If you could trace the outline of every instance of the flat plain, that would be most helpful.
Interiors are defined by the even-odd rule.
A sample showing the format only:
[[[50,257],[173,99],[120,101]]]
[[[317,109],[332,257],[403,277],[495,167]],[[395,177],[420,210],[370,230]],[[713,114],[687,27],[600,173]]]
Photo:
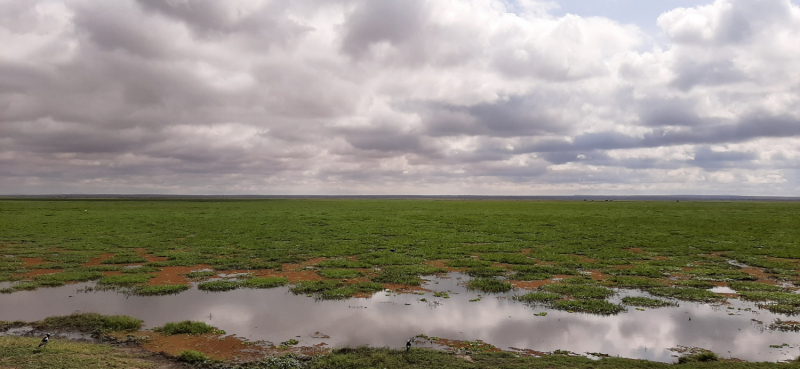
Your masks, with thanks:
[[[738,298],[760,302],[765,310],[789,316],[800,313],[800,301],[793,285],[800,282],[800,202],[627,201],[577,201],[386,199],[188,199],[182,200],[104,199],[78,200],[0,199],[0,280],[3,294],[86,281],[97,281],[97,289],[115,289],[128,294],[155,295],[179,293],[195,283],[200,290],[217,291],[246,288],[270,288],[289,284],[292,292],[326,300],[365,297],[382,290],[415,291],[425,275],[457,271],[472,277],[467,287],[491,293],[514,288],[531,293],[519,295],[520,303],[539,304],[555,309],[607,315],[624,310],[624,305],[656,307],[676,300],[714,302],[729,297],[708,290],[714,286],[734,289]],[[662,299],[631,299],[619,306],[606,301],[613,288],[639,289]]]

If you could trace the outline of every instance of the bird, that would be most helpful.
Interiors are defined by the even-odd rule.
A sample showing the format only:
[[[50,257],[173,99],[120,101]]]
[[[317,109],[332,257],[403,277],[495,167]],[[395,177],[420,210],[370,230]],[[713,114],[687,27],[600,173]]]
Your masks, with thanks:
[[[52,334],[48,333],[47,333],[45,337],[42,340],[38,346],[38,348],[39,348],[43,347],[48,344],[50,335]]]
[[[412,339],[409,339],[406,343],[406,351],[409,352],[411,347],[411,343]]]

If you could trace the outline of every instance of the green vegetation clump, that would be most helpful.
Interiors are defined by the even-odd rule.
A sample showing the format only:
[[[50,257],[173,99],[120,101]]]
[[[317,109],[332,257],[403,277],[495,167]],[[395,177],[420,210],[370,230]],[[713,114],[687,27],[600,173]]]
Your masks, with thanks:
[[[327,278],[334,278],[338,279],[347,278],[354,278],[363,276],[365,273],[357,270],[347,269],[323,269],[316,272],[321,276]]]
[[[603,315],[612,315],[626,310],[625,308],[619,305],[613,304],[604,300],[590,299],[588,300],[560,300],[552,302],[549,306],[555,309],[567,311],[580,312]]]
[[[710,289],[715,287],[715,285],[707,281],[697,280],[683,280],[681,281],[675,281],[675,286],[683,287],[687,287],[703,289]]]
[[[240,282],[240,286],[246,288],[253,288],[264,289],[273,288],[281,286],[288,284],[288,279],[284,277],[253,277]]]
[[[192,350],[185,350],[181,352],[176,356],[178,361],[184,362],[192,364],[196,364],[205,363],[211,360],[204,354],[200,352]]]
[[[143,263],[147,261],[145,258],[138,255],[132,254],[116,254],[110,258],[106,259],[101,262],[103,264],[122,264],[139,263]]]
[[[722,300],[725,298],[718,294],[702,289],[686,287],[660,287],[648,289],[648,292],[654,295],[658,296],[675,298],[677,299],[690,301],[709,302],[717,302]]]
[[[552,292],[573,297],[577,299],[604,299],[614,294],[614,291],[606,287],[589,285],[569,284],[551,284],[541,287],[545,291]]]
[[[531,292],[524,295],[520,295],[514,296],[514,299],[524,302],[533,303],[545,303],[554,301],[562,299],[562,295],[556,293],[548,292]]]
[[[447,264],[447,266],[457,268],[465,268],[486,267],[491,266],[493,262],[469,258],[460,259],[450,260]]]
[[[336,280],[321,280],[317,281],[302,281],[294,285],[289,290],[295,294],[308,294],[321,292],[325,290],[332,290],[340,287],[344,285],[344,283],[340,281]]]
[[[694,276],[698,279],[702,280],[721,281],[725,282],[732,281],[752,281],[757,280],[757,277],[753,276],[742,271],[729,269],[717,268],[699,268],[688,271],[688,273]]]
[[[43,348],[37,348],[38,343],[42,341],[40,337],[0,336],[0,368],[29,369],[55,368],[62,369],[106,369],[155,368],[153,362],[141,357],[132,355],[128,352],[120,350],[110,345],[82,342],[78,342],[62,339],[51,339],[49,344]]]
[[[166,336],[181,334],[185,334],[196,335],[212,333],[225,333],[203,322],[186,320],[179,322],[171,322],[167,323],[162,326],[153,328],[153,331],[158,332]]]
[[[125,274],[123,275],[117,275],[105,276],[101,278],[98,282],[98,284],[108,285],[123,286],[130,286],[130,285],[146,283],[150,279],[155,277],[157,275],[147,274]]]
[[[186,274],[187,278],[192,279],[202,279],[206,278],[215,277],[218,273],[214,271],[205,270],[201,271],[193,271]]]
[[[135,286],[131,289],[129,291],[131,294],[141,296],[158,296],[176,294],[187,290],[190,288],[188,285],[180,284],[166,284],[164,285],[147,285]]]
[[[614,276],[608,279],[609,282],[613,282],[614,286],[623,288],[644,289],[656,287],[667,287],[664,283],[658,280],[654,279],[640,277],[620,276]]]
[[[141,329],[142,320],[123,315],[117,315],[109,316],[96,313],[74,313],[70,315],[49,317],[36,324],[37,328],[43,329],[64,330],[70,330],[84,332],[97,332],[128,331]]]
[[[230,280],[218,280],[214,281],[202,282],[196,287],[200,290],[204,291],[217,292],[233,290],[238,288],[242,285],[240,281]]]
[[[444,269],[426,265],[411,265],[407,266],[389,266],[382,269],[371,281],[382,283],[389,283],[411,285],[417,286],[421,284],[420,275],[430,275],[445,272]]]
[[[702,351],[704,352],[694,353],[695,354],[681,356],[678,361],[678,364],[684,364],[698,362],[714,362],[719,360],[719,357],[714,353],[710,351]]]
[[[383,290],[382,284],[375,282],[359,282],[361,283],[349,284],[341,287],[330,289],[322,290],[318,296],[322,299],[332,300],[339,299],[346,299],[360,293],[371,293]]]
[[[739,292],[744,291],[752,291],[775,292],[785,292],[786,290],[782,287],[774,285],[764,283],[750,282],[728,282],[729,287]]]
[[[57,273],[37,275],[33,280],[41,285],[52,286],[59,286],[64,284],[67,282],[82,282],[99,279],[104,276],[101,272],[91,271],[73,270],[75,271],[66,271]]]
[[[143,266],[137,266],[121,268],[120,271],[127,274],[142,274],[153,273],[161,271],[163,269],[157,267],[149,266],[141,265]],[[108,267],[113,267],[109,265]]]
[[[652,308],[667,307],[678,306],[678,304],[673,302],[655,299],[644,297],[635,297],[630,296],[622,298],[622,304],[631,306],[646,307]]]
[[[468,269],[466,273],[467,274],[473,277],[490,277],[501,276],[506,273],[506,269],[501,267],[474,267]]]
[[[16,292],[16,291],[35,290],[42,285],[36,282],[24,281],[23,282],[15,283],[10,286],[6,288],[0,289],[0,293],[4,293],[4,294]]]
[[[529,265],[535,264],[538,262],[536,260],[520,254],[504,253],[488,253],[486,254],[481,254],[480,259],[482,260],[508,264]]]
[[[469,281],[467,287],[471,290],[478,290],[486,292],[506,292],[511,290],[512,286],[509,282],[504,281],[494,278],[477,278]]]
[[[371,268],[372,264],[367,262],[350,260],[341,258],[342,259],[330,259],[322,261],[318,265],[319,267],[330,268]]]

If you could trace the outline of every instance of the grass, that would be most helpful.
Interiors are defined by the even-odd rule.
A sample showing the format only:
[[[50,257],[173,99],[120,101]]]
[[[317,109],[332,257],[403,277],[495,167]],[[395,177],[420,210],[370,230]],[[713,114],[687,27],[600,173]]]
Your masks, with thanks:
[[[468,289],[473,290],[478,290],[486,292],[506,292],[512,289],[512,285],[508,282],[504,281],[494,278],[476,278],[469,281],[467,285]]]
[[[52,339],[45,349],[37,349],[41,337],[0,336],[0,367],[4,368],[27,369],[55,368],[62,369],[119,369],[138,368],[143,369],[156,367],[153,363],[107,345],[71,341],[60,339]]]
[[[108,285],[123,286],[128,286],[136,284],[140,284],[145,283],[156,276],[152,274],[125,274],[121,275],[117,275],[105,276],[101,278],[98,282],[98,284]]]
[[[192,279],[201,279],[215,277],[218,273],[214,271],[210,271],[204,270],[206,271],[193,271],[186,274],[187,278]]]
[[[667,307],[677,306],[679,305],[673,302],[656,299],[649,298],[645,297],[639,297],[627,296],[622,299],[622,304],[631,306],[646,307],[652,308]]]
[[[669,297],[682,300],[704,302],[717,302],[725,298],[718,294],[702,289],[687,287],[660,287],[648,289],[648,292],[656,296]]]
[[[641,276],[659,278],[665,273],[693,262],[698,269],[692,274],[699,278],[740,280],[748,277],[735,268],[729,269],[707,261],[723,257],[704,257],[713,252],[724,252],[726,257],[764,268],[787,278],[797,278],[793,260],[800,258],[800,230],[793,225],[800,223],[800,205],[792,202],[607,202],[532,201],[328,200],[88,200],[0,199],[0,240],[4,255],[47,258],[48,263],[81,268],[80,263],[88,257],[107,251],[116,255],[110,260],[122,262],[139,260],[130,250],[137,248],[146,253],[169,259],[149,266],[196,265],[214,259],[216,269],[280,267],[281,263],[320,257],[328,258],[322,268],[364,268],[373,265],[407,265],[433,259],[449,259],[448,265],[461,268],[484,266],[493,261],[516,265],[534,265],[538,259],[570,269],[587,266],[604,270],[613,265],[634,261],[636,267],[615,272],[621,276]],[[579,261],[574,255],[596,259],[592,262]],[[642,255],[626,251],[633,246],[642,250]],[[18,263],[8,263],[8,268],[19,269]],[[530,249],[530,256],[522,255],[522,249]]]
[[[202,322],[201,322],[187,320],[179,322],[171,322],[167,323],[162,326],[153,328],[153,331],[158,332],[166,336],[182,334],[199,335],[204,334],[215,333],[213,334],[223,332],[214,327]]]
[[[177,284],[166,284],[164,285],[151,285],[135,286],[131,289],[129,291],[131,294],[141,296],[159,296],[175,294],[182,292],[189,289],[189,285]]]
[[[139,263],[143,263],[147,261],[144,257],[138,255],[132,254],[116,254],[110,258],[106,259],[101,262],[103,264],[124,264]]]
[[[730,282],[728,284],[730,288],[736,290],[737,292],[746,291],[752,291],[775,292],[786,292],[785,288],[778,286],[769,284],[753,282]]]
[[[466,271],[466,275],[467,274],[474,277],[491,277],[500,276],[504,275],[507,271],[505,268],[499,267],[485,267],[481,266],[477,267],[470,268]]]
[[[203,282],[197,285],[198,290],[213,292],[219,292],[233,290],[239,288],[243,284],[239,281],[233,280],[216,280],[214,281]]]
[[[552,308],[565,311],[581,312],[602,315],[612,315],[626,310],[625,308],[619,305],[613,304],[604,300],[599,300],[594,299],[590,300],[557,300],[548,305]]]
[[[371,281],[382,283],[391,283],[417,286],[421,284],[420,275],[430,275],[444,272],[444,269],[425,265],[411,265],[407,266],[389,266],[382,269]]]
[[[296,294],[309,294],[321,292],[325,290],[331,290],[342,287],[344,284],[343,282],[336,280],[322,280],[318,281],[303,281],[294,285],[290,289],[290,291]]]
[[[240,286],[246,288],[253,288],[264,289],[273,288],[281,286],[288,284],[288,279],[283,277],[252,277],[244,280],[240,282]]]
[[[550,284],[542,287],[543,290],[546,291],[564,295],[567,295],[577,299],[604,299],[614,294],[613,290],[601,286],[574,284]]]
[[[352,278],[360,277],[364,275],[364,272],[356,270],[348,269],[324,269],[317,272],[320,276],[327,278],[341,279]]]
[[[608,281],[613,283],[613,286],[624,288],[639,289],[644,289],[656,287],[667,287],[662,281],[655,279],[638,277],[622,276],[614,276],[608,279]]]
[[[34,325],[38,328],[48,330],[69,330],[85,332],[98,332],[129,331],[141,329],[142,320],[123,315],[115,315],[111,316],[94,313],[74,313],[70,315],[48,317]]]
[[[99,279],[104,275],[100,272],[94,271],[73,270],[56,273],[37,275],[33,280],[41,285],[52,286],[59,286],[64,284],[67,282],[82,282]]]
[[[338,288],[328,289],[320,291],[319,298],[328,300],[345,299],[358,294],[369,294],[383,290],[382,284],[375,282],[360,282],[362,283],[349,284]]]
[[[210,360],[206,355],[200,352],[192,350],[184,350],[177,355],[176,359],[181,362],[185,362],[191,364],[199,364],[209,362]]]
[[[514,299],[519,301],[531,303],[545,303],[555,301],[563,298],[563,296],[559,294],[550,292],[531,292],[524,295],[520,295],[514,296]]]

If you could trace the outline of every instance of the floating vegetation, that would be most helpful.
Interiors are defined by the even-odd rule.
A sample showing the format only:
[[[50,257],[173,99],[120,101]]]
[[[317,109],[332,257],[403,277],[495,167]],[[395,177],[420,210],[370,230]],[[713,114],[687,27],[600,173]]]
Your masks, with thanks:
[[[190,288],[188,285],[180,284],[165,284],[161,285],[145,285],[135,286],[127,291],[131,294],[141,296],[159,296],[175,294],[188,290]]]
[[[166,336],[181,334],[199,335],[202,334],[225,334],[225,331],[220,330],[203,322],[184,320],[186,321],[174,322],[169,322],[161,326],[153,328],[153,331],[158,332]]]
[[[647,290],[650,293],[657,296],[668,297],[689,301],[710,302],[718,302],[724,299],[724,297],[713,292],[702,289],[687,287],[660,287],[656,288],[651,288]]]
[[[550,292],[531,292],[524,295],[517,295],[513,297],[516,300],[524,302],[533,303],[543,303],[555,301],[563,298],[563,296],[559,294]]]
[[[639,297],[627,296],[622,299],[622,304],[631,306],[646,307],[652,308],[667,307],[678,306],[678,304],[674,302],[667,301],[655,299],[644,297]]]
[[[506,292],[512,289],[512,285],[508,282],[493,278],[477,278],[469,281],[467,285],[468,289],[473,290],[478,290],[486,292]]]
[[[625,308],[619,305],[614,304],[604,300],[590,299],[592,300],[557,300],[549,304],[550,307],[559,310],[588,313],[602,315],[612,315],[626,310]]]

